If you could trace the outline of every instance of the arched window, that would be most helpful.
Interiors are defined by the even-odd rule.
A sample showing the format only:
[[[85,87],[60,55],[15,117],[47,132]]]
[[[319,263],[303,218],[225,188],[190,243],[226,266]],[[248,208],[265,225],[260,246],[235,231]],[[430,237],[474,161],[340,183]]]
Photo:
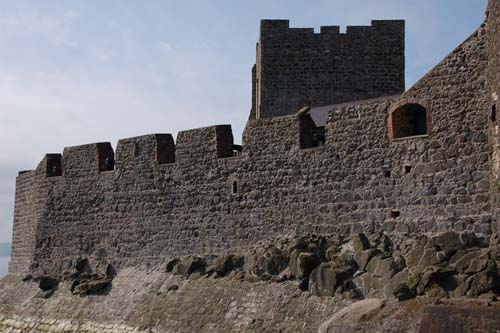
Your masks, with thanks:
[[[394,139],[424,135],[428,135],[428,117],[426,108],[417,103],[409,103],[401,106],[392,112],[391,118],[392,134],[393,139]]]

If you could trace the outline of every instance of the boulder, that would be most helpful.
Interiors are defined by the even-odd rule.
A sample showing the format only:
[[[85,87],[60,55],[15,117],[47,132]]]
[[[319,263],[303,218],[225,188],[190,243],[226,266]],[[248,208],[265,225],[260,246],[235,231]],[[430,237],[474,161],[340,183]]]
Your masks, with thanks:
[[[288,264],[288,258],[286,257],[286,253],[275,247],[272,247],[263,252],[256,252],[246,258],[249,260],[245,260],[245,266],[247,270],[258,276],[263,276],[266,274],[271,276],[274,275],[279,275],[283,270],[287,268]]]
[[[336,262],[321,263],[310,275],[309,278],[309,289],[311,293],[320,296],[334,296],[339,287],[341,291],[347,291],[356,287],[351,282],[358,268],[354,260],[348,260],[348,256],[343,256]]]
[[[472,259],[471,259],[467,269],[466,268],[465,273],[469,275],[473,274],[478,273],[485,270],[491,271],[496,270],[496,263],[492,260],[490,258],[488,253],[484,253],[479,256]]]
[[[176,258],[175,258],[168,260],[165,265],[165,272],[169,273],[172,272],[173,268],[180,262],[180,259]]]
[[[109,264],[106,267],[105,273],[106,277],[113,279],[117,274],[117,272],[114,267],[113,265]]]
[[[352,238],[352,242],[354,250],[356,253],[364,251],[370,249],[371,246],[369,241],[365,234],[361,233],[357,233],[359,234],[355,234]]]
[[[481,242],[480,241],[474,232],[464,232],[460,234],[460,238],[464,246],[464,247],[468,248],[475,247],[479,246]]]
[[[332,246],[327,249],[325,254],[327,261],[332,261],[334,257],[336,257],[339,253],[341,249],[340,247],[336,246]]]
[[[442,298],[446,298],[448,295],[446,291],[437,283],[433,281],[428,285],[426,289],[425,294],[427,297]]]
[[[172,272],[174,275],[178,275],[187,276],[197,272],[201,273],[205,273],[205,269],[207,265],[206,260],[198,256],[188,256],[184,257],[173,267]]]
[[[299,238],[295,238],[291,239],[286,251],[288,256],[292,256],[291,255],[294,250],[304,251],[308,248],[309,242],[309,240],[305,237],[297,237]]]
[[[373,275],[377,277],[383,277],[389,274],[390,276],[391,277],[398,272],[402,270],[402,268],[392,257],[388,257],[390,258],[380,259],[375,258],[371,260],[379,261],[378,262],[374,271],[373,270]]]
[[[334,296],[340,277],[335,270],[335,264],[331,262],[321,264],[310,274],[309,281],[309,291],[315,295],[320,296]]]
[[[402,282],[397,286],[393,292],[393,294],[398,300],[399,301],[405,301],[411,299],[415,297],[415,290],[411,288],[410,287],[406,282]]]
[[[48,290],[46,291],[41,291],[35,295],[35,298],[46,299],[47,299],[53,296],[55,292],[55,290]]]
[[[466,273],[466,272],[471,264],[471,262],[481,256],[481,251],[471,251],[473,252],[466,253],[464,254],[460,253],[461,255],[456,260],[452,260],[454,261],[454,266],[458,272],[462,274]]]
[[[226,256],[220,257],[215,259],[212,264],[207,267],[207,273],[211,276],[214,272],[216,277],[223,277],[227,275],[231,272],[236,269],[242,268],[244,264],[244,256],[238,256],[230,254]]]
[[[409,276],[409,272],[407,268],[395,274],[388,282],[384,283],[383,292],[383,294],[385,298],[389,298],[395,296],[396,296],[397,299],[399,297],[395,295],[397,289],[403,284],[404,284],[409,288],[407,281]]]
[[[460,249],[464,248],[464,244],[462,241],[460,234],[454,231],[448,231],[431,238],[427,243],[427,247],[437,247],[438,251],[445,251],[446,256],[450,256]]]
[[[466,275],[461,274],[459,275],[454,276],[455,279],[457,284],[457,288],[448,294],[452,297],[461,297],[466,296],[470,288],[472,280]]]
[[[445,291],[445,293],[452,292],[459,286],[454,276],[457,272],[455,270],[446,268],[438,267],[434,267],[430,266],[425,269],[422,273],[420,277],[419,281],[416,287],[416,291],[419,296],[429,291],[438,287]],[[437,296],[431,296],[434,297],[439,297]]]
[[[31,274],[27,274],[26,276],[25,274],[22,278],[22,281],[25,282],[31,281],[33,280],[33,276]]]
[[[290,258],[290,263],[289,265],[290,269],[290,273],[298,279],[300,280],[308,277],[309,275],[322,261],[318,254],[314,253],[305,252],[301,252],[296,249],[291,253]]]
[[[428,267],[436,265],[440,263],[437,253],[438,253],[435,248],[426,248],[416,267],[415,267],[411,270],[416,274],[418,274],[422,272]]]
[[[370,260],[374,257],[378,255],[381,255],[383,253],[378,249],[371,249],[367,250],[355,253],[354,258],[358,266],[361,271],[365,271],[367,265]]]
[[[408,267],[413,267],[417,266],[425,251],[424,246],[420,245],[416,245],[408,254],[406,257],[406,263]]]
[[[73,266],[74,270],[79,274],[86,273],[90,273],[92,272],[92,268],[88,259],[86,258],[79,258],[75,260],[74,259]]]
[[[78,294],[81,296],[91,295],[97,294],[101,294],[107,291],[111,287],[112,279],[106,278],[91,280],[86,280],[81,282],[74,286],[72,293],[74,294]]]
[[[472,297],[477,297],[483,294],[485,294],[491,291],[494,285],[498,285],[498,277],[486,271],[483,271],[479,273],[472,276],[468,278],[467,283],[469,285],[469,289],[467,292],[467,296]]]
[[[47,291],[54,290],[58,287],[59,281],[56,279],[49,276],[39,276],[34,279],[35,282],[38,282],[39,288],[43,291]]]

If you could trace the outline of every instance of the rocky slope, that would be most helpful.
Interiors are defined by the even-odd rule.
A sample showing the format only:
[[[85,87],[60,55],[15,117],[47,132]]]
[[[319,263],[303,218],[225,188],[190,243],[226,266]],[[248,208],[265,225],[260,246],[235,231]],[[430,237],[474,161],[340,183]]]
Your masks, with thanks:
[[[0,281],[0,332],[7,332],[225,332],[234,331],[257,332],[465,332],[473,331],[492,332],[499,329],[500,321],[497,317],[500,306],[497,302],[500,256],[495,236],[490,242],[476,238],[473,234],[449,232],[431,237],[398,238],[380,234],[367,235],[359,234],[350,239],[310,236],[285,238],[257,244],[253,250],[244,253],[215,256],[188,256],[180,258],[167,258],[161,266],[150,268],[129,268],[116,273],[110,264],[92,268],[84,257],[67,261],[67,270],[58,275],[24,276],[9,275]]]

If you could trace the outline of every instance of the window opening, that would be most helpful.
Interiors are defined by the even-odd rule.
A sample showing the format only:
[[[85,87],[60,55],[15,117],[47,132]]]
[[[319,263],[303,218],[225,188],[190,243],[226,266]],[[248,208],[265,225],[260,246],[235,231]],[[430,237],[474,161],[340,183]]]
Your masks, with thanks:
[[[415,136],[426,135],[428,134],[427,111],[421,104],[411,103],[402,106],[392,113],[392,120],[393,138],[395,139]]]

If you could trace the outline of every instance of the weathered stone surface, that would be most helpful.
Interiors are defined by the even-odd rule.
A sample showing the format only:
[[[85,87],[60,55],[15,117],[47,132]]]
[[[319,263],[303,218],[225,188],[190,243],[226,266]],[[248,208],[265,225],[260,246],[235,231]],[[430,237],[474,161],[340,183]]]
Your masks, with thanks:
[[[82,296],[90,295],[95,294],[100,294],[105,292],[109,290],[111,286],[112,279],[106,278],[91,280],[86,280],[82,281],[76,285],[73,289],[73,294],[78,294]]]
[[[354,258],[360,270],[365,270],[368,263],[372,258],[378,255],[381,255],[381,251],[377,249],[371,249],[364,251],[355,253]]]
[[[384,300],[376,299],[367,299],[353,304],[339,311],[331,318],[322,324],[318,329],[318,333],[336,332],[343,326],[342,323],[349,325],[353,323],[367,322],[382,310],[385,304]]]
[[[496,102],[490,98],[497,80],[490,64],[496,61],[494,30],[487,24],[482,26],[409,90],[397,89],[398,96],[388,96],[386,86],[375,91],[351,85],[371,85],[374,80],[354,80],[338,95],[331,95],[331,85],[318,85],[301,80],[306,77],[318,83],[324,76],[315,72],[327,65],[311,64],[312,59],[335,59],[335,69],[345,61],[352,63],[351,55],[330,58],[341,48],[323,49],[325,45],[343,45],[347,37],[349,47],[372,51],[356,53],[355,57],[393,63],[390,73],[380,74],[380,66],[362,70],[393,78],[383,83],[402,82],[404,39],[403,22],[377,21],[369,28],[355,28],[342,36],[331,28],[317,36],[309,30],[290,29],[283,21],[266,21],[262,36],[272,36],[259,51],[276,56],[276,62],[259,64],[272,71],[279,71],[279,77],[289,83],[305,84],[312,95],[290,96],[285,100],[272,100],[277,110],[284,104],[299,103],[326,89],[331,103],[343,101],[348,104],[324,106],[324,120],[315,133],[305,132],[303,119],[297,116],[267,117],[256,110],[246,126],[241,147],[235,147],[231,126],[221,125],[179,132],[176,142],[171,135],[154,134],[120,140],[114,153],[111,143],[99,143],[66,148],[62,155],[47,155],[34,170],[20,174],[17,183],[12,272],[59,275],[66,268],[68,258],[83,256],[94,266],[109,260],[117,269],[136,266],[152,267],[162,262],[163,258],[192,254],[222,254],[252,247],[257,241],[292,234],[351,235],[355,233],[379,233],[384,225],[396,225],[391,233],[412,235],[454,230],[479,233],[481,237],[488,237],[497,223],[496,155],[496,123],[487,116]],[[398,115],[412,105],[425,108],[426,135],[398,138],[395,134],[400,127]],[[291,64],[281,51],[290,47],[297,51],[296,55],[307,53],[306,63]],[[322,146],[310,149],[301,145],[308,135],[322,135]],[[255,87],[294,94],[288,87],[270,87],[255,77]],[[286,64],[305,70],[297,81],[297,73],[281,71]],[[384,251],[390,251],[390,243],[372,244]],[[396,53],[369,53],[386,48],[395,49]],[[376,98],[368,101],[354,101],[366,97]],[[264,93],[263,100],[276,98]]]
[[[393,292],[393,295],[400,301],[405,301],[411,299],[415,297],[415,290],[414,290],[408,286],[405,282],[403,282],[398,285]]]
[[[357,253],[370,249],[371,246],[369,241],[365,234],[361,233],[353,236],[352,240],[353,244],[354,250]]]
[[[322,261],[318,254],[313,253],[303,252],[299,252],[298,250],[294,250],[290,257],[290,273],[298,279],[303,279],[309,276],[309,275]]]
[[[119,141],[116,156],[109,142],[66,148],[63,155],[48,154],[35,170],[20,174],[17,180],[13,251],[11,272],[40,276],[38,283],[7,280],[0,294],[2,311],[23,311],[41,319],[50,312],[78,322],[78,315],[110,322],[127,307],[120,300],[136,297],[122,320],[138,329],[158,325],[160,330],[197,331],[252,331],[317,329],[320,311],[323,315],[343,302],[372,295],[394,295],[401,301],[418,295],[435,298],[466,296],[493,300],[499,294],[499,237],[492,237],[489,250],[485,241],[491,232],[498,232],[499,210],[500,139],[496,117],[499,92],[500,4],[490,0],[487,22],[415,85],[402,95],[327,107],[324,126],[316,126],[310,114],[279,117],[285,104],[321,103],[320,90],[308,81],[322,77],[309,68],[297,82],[296,73],[282,70],[287,58],[279,50],[297,45],[296,57],[306,50],[308,59],[331,57],[310,54],[310,46],[337,44],[338,30],[330,27],[316,36],[311,30],[291,29],[281,21],[263,21],[258,66],[255,71],[255,91],[290,91],[259,80],[263,67],[285,73],[285,81],[308,85],[314,95],[280,100],[270,94],[258,98],[275,103],[276,110],[255,109],[244,131],[243,149],[234,146],[230,126],[222,125],[180,132],[175,145],[171,135],[151,135]],[[398,51],[403,51],[401,22],[378,22],[368,30],[357,27],[343,37],[370,41],[369,50],[388,43]],[[148,275],[165,257],[188,255],[147,276],[135,271],[145,282],[135,279],[111,289],[111,266],[121,272],[129,267],[142,267]],[[370,319],[370,323],[349,323],[347,329],[382,331],[388,327],[375,320],[389,311],[377,306],[352,321]],[[483,320],[472,326],[470,318],[480,318],[477,313],[464,311],[461,324],[443,325],[450,333],[454,329],[488,330]],[[391,305],[405,319],[391,322],[393,331],[409,331],[408,310],[403,303]],[[393,86],[373,92],[350,86],[339,96],[328,95],[332,100],[349,99],[359,90],[379,98]],[[409,133],[405,121],[418,110],[421,115],[419,133]],[[309,235],[297,240],[280,240],[263,249],[257,242],[291,234]],[[401,79],[401,53],[394,56],[393,72],[381,75]],[[109,295],[76,300],[67,289],[82,295],[109,291]],[[244,263],[220,254],[245,250]],[[0,325],[12,328],[11,318],[0,317]],[[390,60],[392,54],[378,54],[382,63]],[[317,296],[335,296],[335,300],[309,295],[306,286]],[[365,59],[374,60],[373,55],[359,52]],[[230,285],[230,292],[219,285],[221,281]],[[351,243],[340,241],[355,234]],[[310,65],[294,62],[299,69]],[[406,304],[421,304],[415,298]],[[72,286],[58,289],[57,283]],[[487,322],[497,324],[490,316]]]
[[[242,269],[244,265],[244,256],[240,255],[228,255],[215,259],[207,268],[207,274],[210,275],[213,273],[215,273],[217,277],[223,277],[227,275],[234,270],[238,269]]]
[[[316,295],[321,296],[334,296],[340,277],[335,270],[336,267],[334,263],[330,262],[328,263],[324,263],[318,266],[311,274],[309,280],[309,288],[310,292]]]
[[[279,275],[288,265],[288,259],[285,254],[281,249],[271,246],[270,248],[263,251],[257,251],[252,254],[246,256],[245,264],[245,268],[257,276],[261,277],[268,276]]]
[[[462,254],[459,259],[455,261],[454,265],[459,273],[464,274],[468,270],[470,265],[473,260],[480,256],[481,256],[481,251],[477,250],[478,251],[474,251],[464,254]]]
[[[350,28],[343,38],[339,38],[339,27],[324,27],[320,33],[315,34],[313,29],[295,29],[289,27],[289,22],[284,20],[262,20],[261,25],[261,37],[257,45],[257,60],[253,72],[253,98],[251,118],[269,118],[294,114],[305,106],[322,106],[402,93],[404,89],[404,21],[386,21],[374,22],[372,27]],[[361,54],[373,54],[384,55],[367,59]],[[353,73],[359,73],[356,80],[351,80]],[[373,44],[374,38],[381,44]],[[345,54],[350,54],[346,59]]]
[[[165,272],[172,272],[173,268],[180,262],[179,258],[175,258],[168,260],[165,265]]]
[[[142,271],[135,269],[121,270],[113,281],[113,288],[104,296],[81,297],[72,295],[67,288],[59,288],[49,299],[32,299],[39,291],[37,284],[30,282],[22,282],[18,276],[8,276],[0,281],[0,332],[9,332],[6,327],[17,325],[6,320],[13,319],[23,325],[30,324],[34,333],[46,332],[50,329],[57,333],[56,327],[62,323],[68,326],[64,332],[76,333],[89,332],[102,332],[123,333],[131,331],[144,333],[149,332],[175,333],[180,332],[222,332],[245,331],[261,332],[279,330],[284,331],[305,332],[316,331],[320,323],[334,314],[338,307],[333,298],[312,297],[308,294],[300,291],[293,282],[277,283],[248,283],[222,278],[218,279],[204,278],[193,280],[161,272]],[[21,328],[21,333],[33,333],[26,329]]]
[[[352,281],[354,274],[357,270],[357,265],[351,256],[347,255],[342,255],[338,257],[337,256],[336,261],[320,264],[310,275],[309,280],[309,289],[311,293],[320,296],[334,296],[337,291],[341,293],[352,290],[356,287]]]
[[[466,274],[471,274],[478,273],[484,270],[486,270],[491,271],[496,269],[496,265],[495,262],[490,259],[489,255],[490,254],[486,252],[481,255],[470,260],[470,263],[468,267],[465,271]]]
[[[58,287],[59,282],[57,279],[47,276],[39,276],[34,278],[34,280],[39,283],[38,284],[39,288],[43,291],[49,291],[54,289]]]
[[[428,248],[426,249],[425,249],[423,254],[415,268],[413,268],[413,272],[418,273],[422,272],[423,271],[428,267],[438,264],[440,261],[438,257],[438,252],[433,248]]]
[[[172,272],[175,275],[181,275],[186,276],[190,275],[194,273],[205,273],[206,268],[207,264],[204,258],[197,256],[187,256],[180,259],[178,263],[173,267]]]

